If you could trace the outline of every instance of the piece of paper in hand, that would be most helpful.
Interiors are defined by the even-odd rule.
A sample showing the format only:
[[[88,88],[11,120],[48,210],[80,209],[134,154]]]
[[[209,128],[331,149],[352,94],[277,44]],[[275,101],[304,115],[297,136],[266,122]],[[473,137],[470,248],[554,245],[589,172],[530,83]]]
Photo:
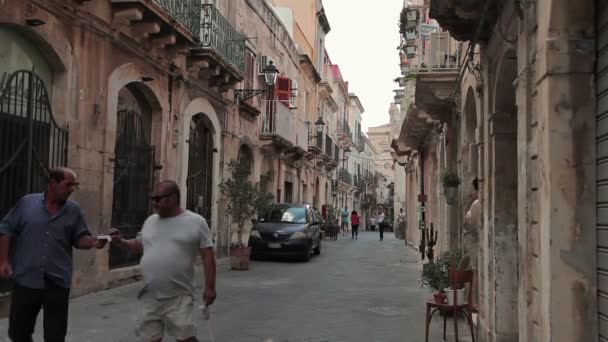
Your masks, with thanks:
[[[109,235],[100,235],[96,237],[98,238],[96,239],[101,240],[107,240],[109,243],[112,239],[113,238]]]
[[[204,320],[209,320],[210,318],[210,311],[208,306],[206,305],[203,307],[201,307],[202,309],[203,316]]]

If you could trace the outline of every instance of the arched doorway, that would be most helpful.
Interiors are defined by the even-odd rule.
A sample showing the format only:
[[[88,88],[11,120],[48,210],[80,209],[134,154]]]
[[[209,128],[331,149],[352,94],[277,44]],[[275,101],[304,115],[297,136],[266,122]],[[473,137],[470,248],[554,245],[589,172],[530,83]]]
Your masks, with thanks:
[[[213,219],[212,214],[212,187],[214,160],[214,130],[211,122],[205,114],[200,113],[192,117],[190,124],[188,162],[188,173],[186,182],[187,186],[187,196],[186,205],[187,209],[197,213],[204,217],[210,225]]]
[[[114,171],[112,214],[112,226],[120,230],[125,238],[134,238],[141,229],[143,222],[152,213],[149,198],[153,186],[154,156],[154,147],[151,143],[152,121],[152,107],[147,98],[145,86],[141,83],[133,82],[128,84],[119,91],[118,98]],[[110,246],[110,268],[123,267],[139,263],[140,256],[121,249]]]
[[[0,67],[0,136],[2,140],[0,151],[0,217],[4,217],[20,198],[29,193],[46,191],[49,168],[67,165],[68,131],[59,125],[53,112],[51,103],[53,68],[46,58],[50,53],[39,50],[38,46],[16,30],[0,26]],[[0,294],[10,290],[10,281],[0,280]]]
[[[246,169],[249,170],[249,176],[252,177],[253,173],[253,153],[251,149],[248,145],[244,144],[242,144],[239,149],[238,158],[239,162],[243,163],[246,165]]]
[[[504,54],[498,69],[494,94],[494,112],[491,116],[490,142],[490,165],[492,174],[490,182],[490,213],[488,230],[489,246],[491,257],[490,261],[494,266],[489,275],[490,286],[489,305],[496,311],[489,314],[492,318],[497,338],[501,340],[518,340],[518,255],[518,172],[519,168],[517,154],[517,113],[515,83],[517,76],[517,61],[515,51],[511,50]]]

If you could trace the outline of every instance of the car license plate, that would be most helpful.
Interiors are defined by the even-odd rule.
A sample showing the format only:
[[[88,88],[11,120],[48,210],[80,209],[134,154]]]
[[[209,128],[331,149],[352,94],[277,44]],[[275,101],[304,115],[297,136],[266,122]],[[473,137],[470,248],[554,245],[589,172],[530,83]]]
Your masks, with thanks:
[[[279,243],[268,243],[268,247],[271,248],[278,249],[276,248],[281,248],[281,244]]]

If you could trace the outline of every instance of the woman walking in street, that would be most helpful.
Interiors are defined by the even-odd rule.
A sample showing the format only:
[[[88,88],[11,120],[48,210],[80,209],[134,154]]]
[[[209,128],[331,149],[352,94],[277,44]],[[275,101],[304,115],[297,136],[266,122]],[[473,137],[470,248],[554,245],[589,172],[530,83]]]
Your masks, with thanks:
[[[352,238],[350,239],[358,239],[358,231],[360,219],[360,217],[357,211],[353,210],[351,216],[351,222],[352,234]]]

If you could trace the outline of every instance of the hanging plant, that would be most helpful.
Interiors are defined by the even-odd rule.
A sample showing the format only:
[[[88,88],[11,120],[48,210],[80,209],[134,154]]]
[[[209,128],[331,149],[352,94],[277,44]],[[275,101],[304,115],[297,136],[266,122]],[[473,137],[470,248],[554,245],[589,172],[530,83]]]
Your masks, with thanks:
[[[461,182],[461,180],[456,173],[447,169],[444,169],[441,175],[441,180],[444,188],[454,188],[459,186]]]

